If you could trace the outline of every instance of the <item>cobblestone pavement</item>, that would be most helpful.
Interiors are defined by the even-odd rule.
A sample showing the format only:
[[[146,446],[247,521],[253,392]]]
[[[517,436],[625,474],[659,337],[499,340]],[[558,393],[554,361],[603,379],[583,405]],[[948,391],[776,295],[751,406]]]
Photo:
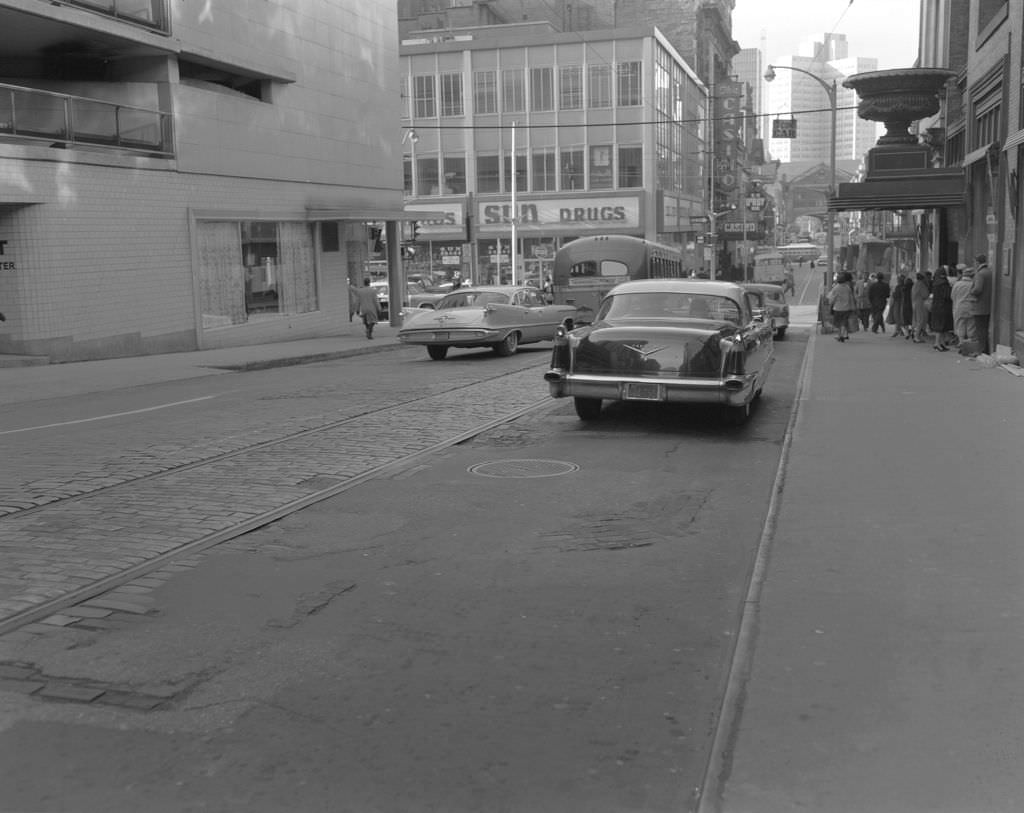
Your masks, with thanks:
[[[76,604],[166,564],[169,558],[238,535],[338,491],[382,468],[465,437],[546,401],[536,365],[498,378],[436,392],[406,393],[407,401],[390,393],[387,406],[372,409],[366,399],[354,398],[351,414],[302,418],[285,427],[271,421],[259,431],[215,440],[216,432],[187,446],[155,447],[64,478],[32,480],[29,486],[6,484],[0,527],[0,552],[6,564],[0,576],[0,632],[46,618],[61,624],[59,609]]]

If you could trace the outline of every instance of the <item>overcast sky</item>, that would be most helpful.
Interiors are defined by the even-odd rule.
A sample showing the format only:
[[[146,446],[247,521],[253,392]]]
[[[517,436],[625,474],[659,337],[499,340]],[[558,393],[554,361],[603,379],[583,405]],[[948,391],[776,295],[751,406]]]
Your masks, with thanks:
[[[763,48],[767,61],[799,53],[801,43],[812,38],[820,40],[826,32],[845,33],[851,57],[877,57],[879,69],[911,67],[917,58],[920,0],[799,0],[737,0],[732,16],[733,38],[744,48]],[[762,31],[767,43],[762,45]]]

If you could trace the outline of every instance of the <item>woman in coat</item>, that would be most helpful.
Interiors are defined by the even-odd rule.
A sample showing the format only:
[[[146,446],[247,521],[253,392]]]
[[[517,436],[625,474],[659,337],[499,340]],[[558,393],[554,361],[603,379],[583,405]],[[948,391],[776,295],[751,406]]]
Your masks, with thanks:
[[[910,298],[912,305],[912,340],[916,343],[923,343],[928,334],[928,317],[927,302],[931,292],[925,274],[920,272],[915,275],[915,280],[912,285]]]
[[[943,265],[934,273],[932,284],[932,302],[929,317],[929,324],[934,337],[933,348],[938,351],[947,351],[949,344],[952,340],[952,332],[954,327],[952,293],[952,287],[948,279],[946,269]]]
[[[856,318],[857,305],[851,275],[847,272],[841,272],[827,295],[833,318],[833,323],[837,332],[837,340],[841,342],[847,341],[849,337],[848,331],[851,318]]]
[[[887,322],[895,326],[892,337],[905,336],[909,338],[910,333],[909,329],[910,319],[906,316],[909,306],[908,288],[904,287],[908,279],[900,272],[892,288],[890,304]]]

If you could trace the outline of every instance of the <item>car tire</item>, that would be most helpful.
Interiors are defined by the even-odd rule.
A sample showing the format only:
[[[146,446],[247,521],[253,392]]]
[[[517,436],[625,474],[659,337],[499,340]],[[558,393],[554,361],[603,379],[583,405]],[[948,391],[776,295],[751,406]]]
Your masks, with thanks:
[[[781,327],[776,329],[775,334],[775,339],[781,340],[785,338],[787,327]]]
[[[449,350],[448,346],[432,345],[427,345],[427,351],[430,359],[437,361],[445,359]]]
[[[580,419],[584,421],[596,420],[600,416],[602,405],[601,399],[592,398],[574,397],[574,403],[575,411]]]
[[[741,426],[745,424],[750,417],[752,409],[750,401],[740,406],[729,406],[725,407],[725,414],[726,422],[732,426]]]
[[[504,339],[493,346],[494,352],[499,356],[506,357],[515,354],[518,348],[519,340],[519,336],[517,332],[511,331]]]

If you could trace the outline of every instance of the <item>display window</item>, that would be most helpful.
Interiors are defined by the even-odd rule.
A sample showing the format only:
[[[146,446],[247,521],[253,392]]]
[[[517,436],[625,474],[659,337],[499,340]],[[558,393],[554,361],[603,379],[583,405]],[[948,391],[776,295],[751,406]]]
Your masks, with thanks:
[[[314,224],[303,222],[245,221],[198,221],[197,226],[197,244],[200,303],[204,328],[223,327],[245,323],[255,319],[310,312],[319,309],[319,300],[315,257]]]

